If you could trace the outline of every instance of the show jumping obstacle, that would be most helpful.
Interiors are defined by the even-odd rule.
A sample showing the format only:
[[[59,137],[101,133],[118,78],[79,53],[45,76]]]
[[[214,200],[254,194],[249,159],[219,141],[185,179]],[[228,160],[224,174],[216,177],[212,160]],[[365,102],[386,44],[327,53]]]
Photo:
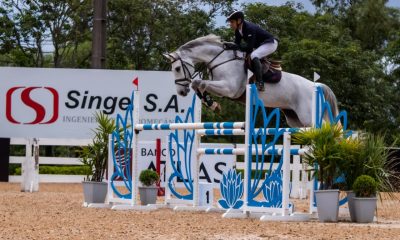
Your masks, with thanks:
[[[117,129],[124,128],[123,132],[114,132],[110,141],[109,161],[108,170],[109,178],[107,203],[113,203],[113,209],[154,209],[158,206],[137,206],[138,183],[137,142],[139,131],[152,130],[175,130],[170,135],[168,141],[169,152],[166,167],[167,184],[165,191],[165,206],[173,206],[177,209],[203,210],[206,208],[199,205],[199,176],[200,156],[205,155],[225,154],[236,155],[244,155],[245,165],[243,181],[240,174],[234,168],[223,174],[220,186],[222,199],[218,201],[220,208],[226,209],[225,217],[246,217],[251,215],[259,217],[263,220],[307,220],[309,215],[296,215],[291,212],[292,204],[289,203],[290,181],[290,155],[305,155],[307,148],[297,149],[291,147],[290,134],[300,130],[299,128],[279,128],[280,112],[277,108],[268,114],[253,85],[247,85],[245,122],[227,122],[201,123],[201,104],[194,95],[192,105],[188,110],[184,120],[177,116],[175,123],[167,124],[138,124],[139,116],[139,92],[134,92],[132,96],[134,104],[129,106],[124,117],[117,115]],[[313,122],[316,127],[321,126],[324,118],[328,116],[331,122],[336,122],[343,118],[342,127],[347,128],[346,113],[342,112],[337,116],[333,116],[329,103],[325,101],[322,88],[316,87],[313,98]],[[245,135],[245,148],[199,148],[201,136],[215,136],[218,135]],[[310,213],[315,211],[313,196],[318,183],[316,181],[311,189],[310,198]],[[177,179],[183,180],[185,191],[180,193],[174,186]],[[262,121],[261,126],[256,127],[256,120],[261,116]],[[277,147],[278,142],[283,139],[283,147]],[[266,179],[262,179],[266,169]],[[176,149],[175,155],[172,154],[172,149]],[[271,124],[275,128],[268,128]],[[278,160],[277,167],[273,167]]]

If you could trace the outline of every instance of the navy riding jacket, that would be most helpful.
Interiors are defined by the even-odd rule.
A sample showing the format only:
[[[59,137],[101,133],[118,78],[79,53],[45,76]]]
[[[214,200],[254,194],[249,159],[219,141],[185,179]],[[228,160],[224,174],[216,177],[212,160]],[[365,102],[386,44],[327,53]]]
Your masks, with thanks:
[[[276,38],[270,33],[259,26],[251,22],[247,21],[243,21],[242,27],[242,31],[243,35],[239,32],[238,28],[235,32],[235,43],[240,46],[241,46],[241,44],[242,38],[247,44],[246,52],[251,53],[253,50],[266,43],[274,42],[274,40],[278,38]]]

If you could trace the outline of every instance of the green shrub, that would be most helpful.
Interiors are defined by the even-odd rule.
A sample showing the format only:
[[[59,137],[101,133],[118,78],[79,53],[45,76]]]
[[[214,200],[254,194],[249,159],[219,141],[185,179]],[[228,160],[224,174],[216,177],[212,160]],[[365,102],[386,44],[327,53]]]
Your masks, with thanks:
[[[355,181],[353,185],[353,190],[355,193],[356,197],[373,197],[376,195],[377,189],[377,182],[371,176],[365,175],[360,175]]]
[[[39,166],[39,173],[42,174],[48,174],[67,175],[85,175],[91,172],[89,167],[87,166]]]
[[[145,186],[151,186],[155,184],[159,179],[159,175],[155,171],[148,169],[141,171],[139,178],[140,182]]]
[[[91,172],[90,168],[87,166],[52,166],[40,165],[39,168],[39,174],[44,174],[65,175],[86,175]],[[9,174],[13,175],[21,175],[21,167],[18,167],[14,169],[12,173]]]
[[[21,173],[21,165],[19,164],[9,164],[9,175],[20,175]]]

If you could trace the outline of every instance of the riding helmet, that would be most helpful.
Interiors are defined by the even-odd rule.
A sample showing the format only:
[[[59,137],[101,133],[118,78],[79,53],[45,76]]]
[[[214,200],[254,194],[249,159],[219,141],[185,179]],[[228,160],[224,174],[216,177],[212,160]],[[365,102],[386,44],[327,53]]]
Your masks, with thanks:
[[[241,19],[244,20],[244,13],[241,11],[236,10],[231,13],[230,14],[227,18],[226,21],[235,20]]]

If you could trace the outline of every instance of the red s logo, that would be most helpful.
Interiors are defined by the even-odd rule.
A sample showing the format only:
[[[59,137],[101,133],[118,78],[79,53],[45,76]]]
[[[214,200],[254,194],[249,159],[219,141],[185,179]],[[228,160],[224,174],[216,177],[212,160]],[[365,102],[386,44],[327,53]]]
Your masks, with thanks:
[[[14,87],[8,90],[6,96],[6,116],[8,120],[12,123],[17,124],[50,124],[54,122],[58,119],[58,115],[59,97],[57,92],[54,88],[48,87],[25,87],[21,86],[19,87]],[[21,99],[23,103],[27,106],[31,108],[35,111],[36,115],[35,119],[32,122],[22,123],[16,120],[15,119],[12,114],[12,95],[19,89],[23,89],[21,93]],[[30,95],[32,91],[37,89],[44,89],[50,92],[53,98],[53,108],[52,110],[53,114],[49,120],[45,122],[43,122],[46,116],[46,110],[44,106],[37,102],[32,99]]]

